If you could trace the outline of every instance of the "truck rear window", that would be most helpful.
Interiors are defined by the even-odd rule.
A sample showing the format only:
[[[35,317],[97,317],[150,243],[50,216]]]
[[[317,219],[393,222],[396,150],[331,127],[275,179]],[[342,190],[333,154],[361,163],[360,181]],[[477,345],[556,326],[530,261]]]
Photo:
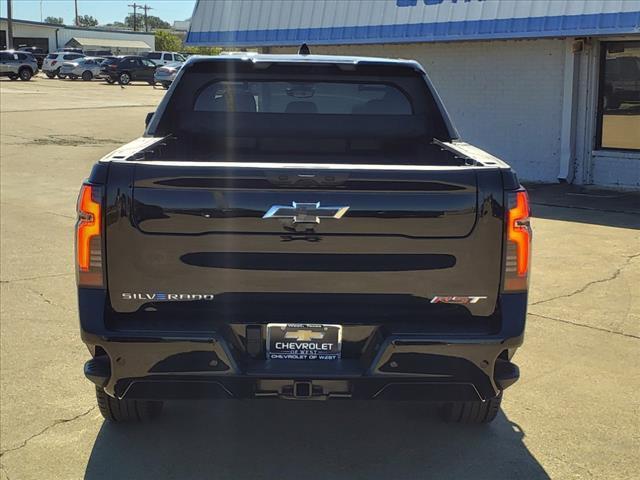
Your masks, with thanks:
[[[392,85],[381,83],[317,82],[303,81],[289,82],[285,81],[218,81],[208,85],[197,95],[194,106],[195,112],[227,112],[336,115],[409,115],[413,113],[410,101],[400,89]]]

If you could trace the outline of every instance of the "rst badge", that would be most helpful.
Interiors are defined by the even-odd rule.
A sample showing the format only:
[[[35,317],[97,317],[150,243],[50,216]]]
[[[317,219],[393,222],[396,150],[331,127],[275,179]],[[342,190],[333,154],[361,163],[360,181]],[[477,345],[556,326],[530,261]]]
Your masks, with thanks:
[[[132,300],[139,301],[160,302],[183,301],[210,301],[214,299],[214,294],[182,293],[164,293],[160,292],[150,293],[136,293],[124,292],[120,294],[122,300]]]
[[[434,296],[430,303],[434,304],[438,303],[459,304],[465,305],[466,304],[475,304],[488,298],[485,296]]]

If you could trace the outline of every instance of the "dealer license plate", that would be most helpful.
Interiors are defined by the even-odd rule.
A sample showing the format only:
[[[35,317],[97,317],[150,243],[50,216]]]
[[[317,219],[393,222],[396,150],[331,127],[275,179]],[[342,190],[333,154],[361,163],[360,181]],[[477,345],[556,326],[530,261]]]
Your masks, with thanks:
[[[306,360],[336,360],[341,358],[342,326],[338,325],[314,324],[267,324],[267,357],[271,359]]]

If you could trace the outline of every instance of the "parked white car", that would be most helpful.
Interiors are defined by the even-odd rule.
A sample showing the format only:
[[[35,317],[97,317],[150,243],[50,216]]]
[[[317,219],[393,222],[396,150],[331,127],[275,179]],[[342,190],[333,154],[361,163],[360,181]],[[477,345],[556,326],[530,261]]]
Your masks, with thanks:
[[[56,76],[60,76],[60,70],[64,62],[76,60],[80,58],[84,58],[85,54],[70,52],[63,52],[55,52],[47,55],[44,60],[42,69],[48,78],[53,78]]]
[[[183,64],[183,62],[175,62],[157,68],[154,75],[154,79],[156,83],[160,83],[165,89],[168,89],[173,81],[174,81],[176,76]]]
[[[105,59],[101,57],[85,57],[69,62],[63,62],[59,75],[74,80],[81,78],[85,81],[89,81],[95,78],[100,78],[101,74],[101,64]]]
[[[142,56],[152,61],[157,65],[165,65],[172,64],[176,62],[185,62],[186,59],[182,54],[175,52],[159,51],[147,52],[149,53],[142,54]]]

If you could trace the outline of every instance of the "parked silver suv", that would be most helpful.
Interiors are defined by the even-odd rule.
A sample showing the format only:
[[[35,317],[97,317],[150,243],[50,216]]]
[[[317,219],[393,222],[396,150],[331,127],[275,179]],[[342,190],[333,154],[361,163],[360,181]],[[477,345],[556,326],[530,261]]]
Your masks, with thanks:
[[[36,58],[32,54],[25,52],[10,50],[0,51],[0,76],[7,76],[12,80],[16,80],[19,78],[24,81],[30,80],[34,75],[38,73],[38,66]]]
[[[62,52],[55,52],[48,54],[43,63],[43,71],[47,76],[49,78],[53,78],[58,75],[60,79],[65,77],[60,75],[60,70],[63,62],[76,60],[85,56],[83,53],[60,51]]]
[[[60,69],[59,75],[74,80],[81,78],[85,81],[89,81],[95,78],[100,78],[101,63],[106,59],[99,57],[83,57],[85,58],[80,58],[73,61],[63,63]]]

